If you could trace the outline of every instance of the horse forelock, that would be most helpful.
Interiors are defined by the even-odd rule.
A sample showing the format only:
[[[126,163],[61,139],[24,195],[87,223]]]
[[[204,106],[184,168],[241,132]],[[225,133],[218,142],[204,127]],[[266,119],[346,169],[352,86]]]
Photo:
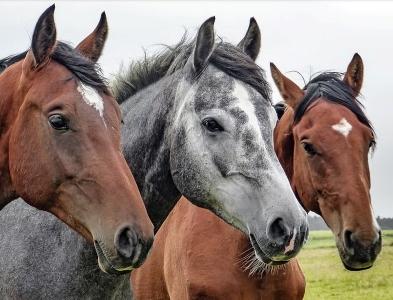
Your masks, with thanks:
[[[336,104],[342,105],[354,113],[360,122],[370,128],[374,137],[376,136],[371,122],[365,114],[362,103],[354,96],[352,90],[345,82],[341,80],[343,74],[336,72],[323,72],[311,79],[304,87],[305,94],[301,102],[297,107],[294,114],[294,123],[298,123],[304,115],[309,107],[317,100],[322,98]]]

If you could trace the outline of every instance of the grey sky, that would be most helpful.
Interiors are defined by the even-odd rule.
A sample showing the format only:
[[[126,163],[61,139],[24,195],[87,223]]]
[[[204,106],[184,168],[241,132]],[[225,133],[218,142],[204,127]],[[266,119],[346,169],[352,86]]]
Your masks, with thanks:
[[[68,41],[75,45],[87,35],[96,26],[100,14],[104,9],[107,13],[110,29],[107,45],[103,56],[100,61],[107,76],[116,72],[123,61],[126,65],[130,58],[140,58],[143,54],[142,46],[151,53],[160,48],[158,44],[175,44],[184,32],[185,27],[192,36],[200,24],[211,15],[216,15],[215,31],[227,41],[238,42],[244,36],[251,15],[256,18],[262,30],[262,49],[258,62],[266,71],[271,60],[283,71],[298,70],[307,80],[310,74],[322,70],[331,70],[344,71],[355,51],[361,55],[365,64],[365,79],[362,91],[367,114],[374,124],[378,137],[378,147],[370,161],[371,167],[373,204],[377,215],[393,217],[393,203],[390,192],[393,187],[392,173],[393,169],[393,100],[391,94],[393,83],[391,75],[393,64],[393,2],[352,2],[278,1],[272,2],[220,1],[214,2],[204,1],[186,2],[182,1],[106,2],[57,1],[55,16],[59,39]],[[1,17],[0,22],[0,58],[27,49],[34,26],[39,16],[54,1],[25,2],[0,2]],[[302,79],[295,73],[289,73],[288,76],[303,87]],[[275,88],[273,97],[277,102],[280,98]],[[271,83],[270,72],[267,77]]]

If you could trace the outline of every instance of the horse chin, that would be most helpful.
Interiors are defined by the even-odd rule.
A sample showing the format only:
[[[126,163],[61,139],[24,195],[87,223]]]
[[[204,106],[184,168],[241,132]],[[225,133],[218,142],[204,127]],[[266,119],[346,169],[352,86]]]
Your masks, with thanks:
[[[364,262],[362,263],[355,261],[351,259],[351,255],[347,254],[338,244],[339,253],[341,261],[346,270],[351,271],[359,271],[366,270],[372,267],[373,265],[373,261]]]
[[[346,258],[345,255],[340,253],[340,257],[343,264],[346,270],[351,271],[359,271],[366,270],[372,267],[373,266],[373,262],[359,263],[351,261],[350,258]]]
[[[271,258],[263,252],[263,251],[257,242],[254,236],[251,234],[249,237],[250,240],[256,256],[260,261],[269,266],[276,266],[285,264],[289,262],[289,260],[275,260]]]
[[[108,259],[98,241],[94,241],[94,244],[95,248],[98,258],[98,265],[101,270],[102,271],[108,274],[115,275],[120,275],[130,273],[133,269],[133,267],[129,267],[120,269],[121,268],[115,268],[112,263]]]
[[[373,264],[369,265],[370,266],[360,267],[354,267],[347,265],[343,260],[342,262],[346,270],[347,269],[349,271],[361,271],[369,269],[373,266]]]

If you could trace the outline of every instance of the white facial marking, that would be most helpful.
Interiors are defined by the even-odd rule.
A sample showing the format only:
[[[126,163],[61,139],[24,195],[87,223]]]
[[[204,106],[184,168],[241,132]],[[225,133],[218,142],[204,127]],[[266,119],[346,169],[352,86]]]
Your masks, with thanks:
[[[273,131],[276,126],[278,121],[278,119],[277,114],[273,106],[271,106],[271,108],[269,112],[269,117],[271,124]]]
[[[94,108],[99,114],[101,118],[103,118],[104,106],[104,104],[103,99],[95,89],[89,86],[82,84],[80,84],[77,89],[82,96],[83,99],[85,103]],[[104,123],[105,125],[105,120]]]
[[[352,125],[344,118],[342,118],[338,124],[332,125],[332,129],[340,133],[345,137],[347,137],[351,131],[352,129]]]
[[[284,254],[285,254],[293,250],[294,248],[296,235],[297,231],[295,227],[293,234],[293,235],[290,241],[287,246],[286,246],[284,250]]]
[[[241,108],[248,116],[248,126],[254,131],[257,145],[266,150],[266,144],[262,137],[262,133],[259,124],[253,103],[251,102],[249,94],[247,90],[241,82],[235,80],[235,85],[232,93],[238,100],[235,105]],[[277,186],[282,187],[285,192],[284,198],[290,199],[300,212],[304,211],[301,206],[293,194],[289,183],[286,176],[277,159],[273,152],[273,156],[265,157],[269,176],[274,184],[270,186],[266,184],[266,193],[269,195],[275,195],[277,188]],[[277,120],[277,115],[273,107],[269,111],[269,118],[273,128],[275,127]],[[282,197],[284,196],[280,194],[278,198]]]
[[[238,101],[234,104],[241,108],[247,115],[249,120],[248,124],[251,128],[256,134],[257,141],[256,141],[258,145],[263,145],[262,135],[258,120],[256,115],[255,108],[250,99],[249,94],[246,88],[237,80],[235,80],[235,85],[232,94]]]

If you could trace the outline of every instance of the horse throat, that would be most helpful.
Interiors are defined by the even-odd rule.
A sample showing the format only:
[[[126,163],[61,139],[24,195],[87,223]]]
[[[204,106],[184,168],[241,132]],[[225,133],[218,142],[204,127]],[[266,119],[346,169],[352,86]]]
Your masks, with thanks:
[[[122,135],[125,158],[132,171],[147,209],[148,214],[155,227],[156,233],[164,221],[181,196],[173,181],[170,168],[170,139],[171,121],[173,117],[174,95],[169,91],[173,89],[169,86],[174,82],[162,80],[144,89],[121,104],[121,108],[123,112],[124,125],[122,129]]]

